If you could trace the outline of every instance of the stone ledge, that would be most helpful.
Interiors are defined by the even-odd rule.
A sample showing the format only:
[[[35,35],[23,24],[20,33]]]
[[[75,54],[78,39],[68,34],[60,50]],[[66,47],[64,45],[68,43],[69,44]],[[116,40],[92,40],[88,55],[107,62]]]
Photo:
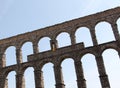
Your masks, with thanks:
[[[67,53],[72,52],[83,49],[85,48],[83,43],[79,43],[77,44],[68,46],[60,48],[56,49],[58,50],[53,51],[51,50],[43,52],[37,54],[33,54],[28,56],[28,61],[34,61],[40,59],[47,58],[55,56],[58,56],[59,54],[59,56]]]

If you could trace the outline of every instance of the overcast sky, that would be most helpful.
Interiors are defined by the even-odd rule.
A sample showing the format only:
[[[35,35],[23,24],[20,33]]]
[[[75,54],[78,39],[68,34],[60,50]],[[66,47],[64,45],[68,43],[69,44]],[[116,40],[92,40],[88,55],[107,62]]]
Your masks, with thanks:
[[[12,36],[23,33],[35,30],[48,26],[60,23],[77,18],[92,14],[103,11],[109,9],[117,7],[120,5],[120,0],[76,0],[72,1],[74,0],[0,0],[0,39],[6,38]],[[82,61],[85,69],[86,79],[90,80],[88,81],[87,82],[88,88],[101,88],[99,80],[99,76],[97,72],[97,68],[93,68],[97,65],[94,63],[90,62],[94,57],[93,55],[89,55],[82,58],[86,59]],[[65,75],[64,77],[67,76],[69,76],[65,78],[66,88],[77,88],[76,83],[76,77],[73,78],[70,75]],[[118,82],[120,82],[120,79],[113,79],[115,74],[112,74],[110,70],[107,70],[108,73],[110,73],[111,77],[110,79],[112,79],[111,84],[112,82],[112,87],[110,88],[118,88],[120,87],[119,83]],[[106,58],[117,58],[118,60],[118,56],[116,57],[115,56],[117,55],[116,51],[113,50],[108,52],[107,51],[104,53],[104,57]],[[29,80],[33,80],[31,75],[28,75],[26,71],[25,75],[27,76],[27,87],[25,88],[34,88],[34,83],[30,83],[32,82]],[[55,84],[53,80],[54,80],[54,76],[52,71],[50,71],[48,75],[52,76],[51,77],[49,80],[53,79],[52,80],[50,85],[50,83],[44,87],[47,88],[53,88]],[[69,66],[66,66],[68,67],[63,69],[63,73],[66,74],[67,72],[71,73],[71,75],[75,75],[75,73],[70,71]],[[66,61],[63,63],[62,64],[63,66],[70,65],[70,63],[73,61],[69,60],[68,62]],[[111,60],[111,62],[108,62],[106,59],[106,62],[111,63],[107,66],[111,68],[111,64],[113,64],[114,60]],[[13,86],[14,82],[13,84],[9,83],[9,87],[7,88],[15,88],[15,86]],[[114,69],[112,66],[112,70],[114,70],[119,73],[115,68],[119,66],[115,66]],[[107,56],[111,54],[112,53],[114,53],[115,54],[111,56]],[[49,67],[53,65],[49,65],[45,67]],[[73,66],[71,66],[71,69],[74,69]],[[46,73],[46,78],[48,77]],[[9,51],[10,53],[11,56],[11,51]],[[117,60],[116,60],[117,63],[119,61]],[[46,69],[48,68],[45,68],[42,70]],[[90,66],[91,68],[91,69],[89,68]],[[10,76],[9,76],[10,78],[12,77]],[[72,78],[70,79],[69,79],[70,77]],[[89,61],[87,60],[90,59]],[[114,84],[117,83],[118,83],[118,84]]]

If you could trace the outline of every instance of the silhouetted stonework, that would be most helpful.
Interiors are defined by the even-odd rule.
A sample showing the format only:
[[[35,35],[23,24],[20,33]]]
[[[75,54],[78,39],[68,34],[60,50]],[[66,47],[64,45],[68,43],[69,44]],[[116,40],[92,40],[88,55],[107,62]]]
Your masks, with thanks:
[[[56,88],[65,88],[65,86],[62,71],[61,62],[66,58],[71,58],[74,60],[75,70],[76,70],[77,84],[78,88],[87,88],[83,70],[82,66],[81,57],[87,53],[91,53],[91,54],[95,55],[96,59],[99,76],[102,88],[110,88],[108,77],[105,70],[102,54],[103,51],[108,48],[113,48],[118,51],[119,54],[120,52],[120,48],[119,43],[120,39],[116,22],[120,16],[120,6],[116,8],[112,9],[102,12],[84,17],[76,19],[59,24],[52,26],[44,28],[23,34],[22,34],[12,37],[0,40],[0,88],[8,88],[6,76],[10,73],[8,72],[15,71],[16,73],[16,84],[17,88],[25,88],[24,78],[24,74],[25,70],[29,67],[33,67],[34,68],[35,82],[35,87],[38,88],[44,88],[44,83],[42,70],[41,70],[43,66],[44,65],[49,62],[53,63],[54,67],[54,71],[55,79],[56,85],[55,83]],[[111,24],[112,30],[115,37],[115,41],[107,42],[108,43],[98,44],[96,37],[95,28],[95,27],[97,23],[102,22],[100,21],[105,21]],[[94,45],[86,48],[83,43],[76,43],[75,35],[75,31],[80,27],[85,27],[89,28],[93,44]],[[16,58],[17,64],[9,66],[6,66],[6,62],[5,53],[6,49],[11,46],[15,46],[16,48]],[[61,48],[58,48],[57,40],[56,39],[57,35],[61,33],[62,32],[66,32],[70,34],[71,44],[72,45]],[[32,42],[34,54],[28,56],[28,61],[23,63],[22,60],[22,54],[21,49],[22,45],[26,42]],[[38,41],[44,37],[48,37],[50,38],[51,50],[44,52],[39,53],[38,45]]]

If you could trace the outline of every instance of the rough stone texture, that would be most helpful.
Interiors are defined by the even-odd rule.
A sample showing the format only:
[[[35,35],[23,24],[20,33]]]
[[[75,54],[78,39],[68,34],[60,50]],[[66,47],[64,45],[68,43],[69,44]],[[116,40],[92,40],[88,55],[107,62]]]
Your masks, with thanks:
[[[87,88],[83,70],[82,65],[81,59],[85,54],[90,53],[94,55],[95,55],[96,59],[99,76],[102,88],[110,88],[109,79],[108,81],[108,76],[106,73],[103,60],[102,53],[105,49],[110,48],[112,48],[118,51],[118,52],[120,56],[120,48],[119,43],[120,45],[120,39],[118,31],[116,22],[120,16],[120,7],[119,7],[91,15],[84,17],[76,19],[59,24],[37,30],[30,32],[22,34],[8,38],[0,40],[0,88],[8,88],[6,76],[10,73],[8,72],[15,71],[16,73],[16,84],[17,88],[25,88],[24,77],[24,72],[28,67],[32,67],[34,68],[35,80],[35,87],[38,88],[44,88],[44,84],[43,75],[41,70],[43,66],[44,65],[49,62],[53,63],[54,67],[54,72],[56,84],[55,83],[56,88],[65,88],[65,86],[62,71],[62,67],[60,66],[62,61],[67,58],[72,58],[74,61],[76,73],[77,80],[77,84],[78,88]],[[113,30],[112,30],[115,37],[115,41],[107,42],[103,44],[98,44],[96,37],[95,28],[96,24],[100,22],[103,21],[110,23]],[[93,44],[94,45],[86,48],[83,43],[80,43],[76,44],[75,35],[75,31],[80,27],[85,27],[89,28]],[[9,66],[6,66],[5,50],[11,46],[15,46],[16,48],[16,54],[17,64]],[[58,48],[57,40],[56,39],[57,35],[61,33],[62,32],[66,32],[70,34],[71,41],[71,45],[62,48]],[[28,56],[28,61],[23,63],[22,60],[22,54],[21,49],[22,45],[27,42],[32,42],[34,54]],[[48,37],[52,40],[50,40],[51,46],[51,50],[44,52],[39,53],[38,46],[38,41],[44,37]]]

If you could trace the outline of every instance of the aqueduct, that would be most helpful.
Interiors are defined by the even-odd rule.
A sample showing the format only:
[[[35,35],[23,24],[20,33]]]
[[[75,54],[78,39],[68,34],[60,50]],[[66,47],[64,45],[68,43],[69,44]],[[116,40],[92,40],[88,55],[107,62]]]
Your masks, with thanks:
[[[77,84],[78,88],[87,88],[82,65],[81,59],[86,53],[90,53],[94,55],[97,63],[98,72],[99,74],[99,78],[101,83],[101,87],[104,88],[110,88],[110,85],[107,73],[106,72],[102,55],[102,53],[105,49],[112,48],[119,52],[118,53],[120,56],[120,45],[119,47],[120,42],[120,38],[118,30],[117,21],[120,17],[120,7],[119,7],[112,9],[98,13],[84,17],[76,19],[62,23],[55,25],[30,32],[22,34],[8,38],[0,40],[0,88],[8,88],[6,76],[12,71],[16,71],[16,87],[19,88],[25,88],[24,78],[24,74],[25,70],[29,67],[33,67],[34,69],[35,83],[35,88],[44,88],[43,75],[42,70],[41,70],[44,65],[49,62],[53,63],[54,67],[55,83],[56,88],[65,88],[65,86],[62,71],[61,62],[66,58],[73,58],[74,62],[77,80]],[[95,26],[100,22],[104,22],[102,21],[107,22],[111,25],[112,29],[115,39],[114,41],[107,42],[102,44],[98,44],[98,42],[96,36]],[[87,27],[89,30],[91,37],[93,45],[89,47],[85,47],[83,42],[79,43],[76,43],[75,33],[78,28],[80,28],[81,27]],[[5,53],[6,49],[11,46],[15,46],[16,50],[16,60],[17,64],[9,66],[6,66],[6,62]],[[59,48],[56,38],[61,32],[65,32],[69,34],[70,36],[71,41],[71,45],[64,47]],[[22,53],[21,48],[25,42],[31,42],[33,45],[33,54],[29,55],[28,54],[27,62],[23,62],[22,57]],[[50,50],[43,52],[39,52],[38,45],[38,41],[44,37],[48,37],[50,38],[50,42],[51,50]]]

